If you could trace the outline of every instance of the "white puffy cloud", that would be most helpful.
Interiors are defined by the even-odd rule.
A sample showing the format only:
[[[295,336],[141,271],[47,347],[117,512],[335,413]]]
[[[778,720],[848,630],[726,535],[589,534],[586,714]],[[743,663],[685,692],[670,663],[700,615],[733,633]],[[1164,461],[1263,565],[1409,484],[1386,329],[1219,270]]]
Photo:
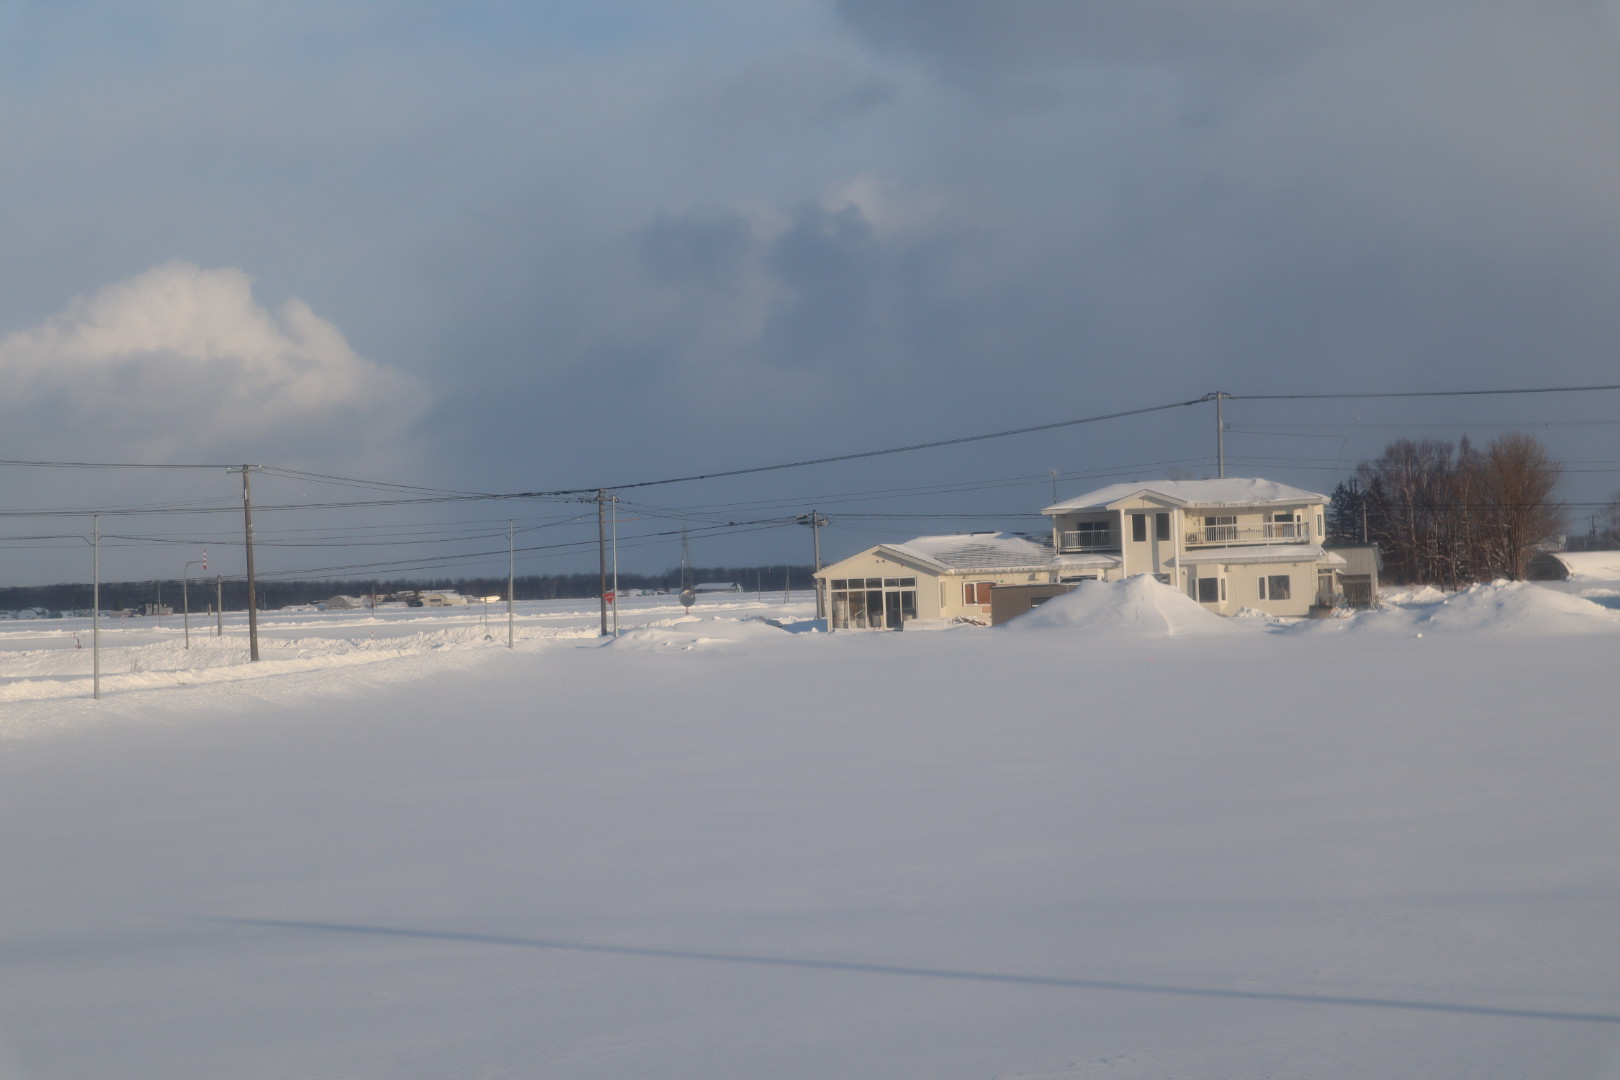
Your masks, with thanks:
[[[240,269],[209,269],[173,260],[75,301],[37,327],[0,338],[0,368],[8,390],[0,399],[0,416],[11,457],[91,450],[129,460],[162,461],[181,459],[315,461],[328,468],[361,466],[386,452],[422,410],[426,397],[414,378],[359,357],[339,329],[295,297],[271,312],[254,300],[251,277]]]

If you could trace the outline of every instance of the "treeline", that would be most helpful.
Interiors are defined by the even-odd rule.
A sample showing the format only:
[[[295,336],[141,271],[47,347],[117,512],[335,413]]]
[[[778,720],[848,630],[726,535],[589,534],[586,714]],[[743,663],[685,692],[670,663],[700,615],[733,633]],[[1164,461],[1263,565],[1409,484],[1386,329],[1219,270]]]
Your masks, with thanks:
[[[1395,583],[1456,586],[1499,578],[1523,579],[1533,554],[1559,541],[1565,519],[1555,499],[1563,471],[1534,436],[1510,432],[1479,450],[1465,436],[1457,445],[1443,440],[1398,440],[1388,444],[1379,458],[1360,463],[1354,479],[1337,485],[1328,510],[1328,532],[1331,541],[1376,543],[1383,553],[1385,578]]]
[[[316,580],[262,579],[255,583],[259,607],[264,610],[317,603],[338,595],[361,596],[432,590],[452,590],[474,597],[490,595],[506,596],[508,580],[502,577],[412,579],[330,579]],[[804,589],[811,587],[813,567],[801,566],[691,568],[686,574],[692,583],[726,582],[738,584],[745,591],[780,592],[787,588]],[[92,583],[78,583],[0,588],[0,610],[43,608],[54,611],[89,610],[92,606]],[[178,579],[135,582],[103,582],[100,587],[101,610],[143,609],[148,604],[166,605],[179,612],[182,608],[182,584]],[[599,589],[599,574],[591,573],[517,576],[513,582],[515,600],[579,599],[596,597]],[[679,568],[652,574],[619,572],[619,589],[626,593],[653,590],[679,591],[683,577]],[[192,579],[186,589],[191,612],[204,612],[217,602],[214,579]],[[246,582],[240,578],[223,580],[218,587],[225,611],[246,609]]]

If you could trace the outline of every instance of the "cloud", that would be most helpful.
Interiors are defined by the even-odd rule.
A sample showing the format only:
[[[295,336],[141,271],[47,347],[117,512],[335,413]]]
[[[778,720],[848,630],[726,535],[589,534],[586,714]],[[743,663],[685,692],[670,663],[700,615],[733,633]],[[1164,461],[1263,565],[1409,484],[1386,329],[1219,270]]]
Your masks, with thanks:
[[[9,388],[0,405],[0,416],[15,454],[90,450],[128,460],[309,460],[313,451],[328,468],[372,460],[415,419],[426,402],[415,380],[359,357],[339,329],[294,298],[272,313],[255,302],[250,275],[238,269],[209,269],[174,260],[75,301],[37,327],[0,338],[0,365]]]
[[[991,5],[969,0],[835,0],[835,11],[861,37],[882,50],[916,55],[948,81],[988,88],[1027,81],[1033,76],[1079,63],[1119,65],[1194,62],[1203,67],[1268,62],[1314,38],[1333,16],[1333,6],[1314,0],[1135,0],[1127,5],[1106,0],[1015,0]]]

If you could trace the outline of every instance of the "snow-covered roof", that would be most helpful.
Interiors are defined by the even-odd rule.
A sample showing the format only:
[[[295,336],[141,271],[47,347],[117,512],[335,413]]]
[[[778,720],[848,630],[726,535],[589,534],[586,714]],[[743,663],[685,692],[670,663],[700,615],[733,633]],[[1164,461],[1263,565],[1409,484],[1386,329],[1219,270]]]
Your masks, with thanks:
[[[880,545],[890,551],[942,570],[1007,571],[1011,572],[1052,569],[1058,563],[1051,547],[1014,534],[1004,533],[975,533],[918,537],[903,543]]]
[[[1102,509],[1122,500],[1142,494],[1150,494],[1176,505],[1187,506],[1233,507],[1238,506],[1311,503],[1326,504],[1327,496],[1272,481],[1256,478],[1223,478],[1191,481],[1181,480],[1158,480],[1114,484],[1047,507],[1042,512],[1049,515],[1078,510]]]
[[[1341,567],[1348,564],[1342,557],[1313,544],[1271,544],[1192,550],[1166,560],[1166,565],[1185,566],[1216,564],[1251,564],[1312,562],[1321,567]]]

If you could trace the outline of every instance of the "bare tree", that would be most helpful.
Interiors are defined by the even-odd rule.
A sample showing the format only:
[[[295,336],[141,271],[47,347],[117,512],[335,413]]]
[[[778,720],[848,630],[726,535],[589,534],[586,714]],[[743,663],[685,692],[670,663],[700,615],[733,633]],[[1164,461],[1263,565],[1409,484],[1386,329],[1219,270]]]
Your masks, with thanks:
[[[1378,460],[1360,463],[1357,474],[1363,488],[1377,501],[1370,510],[1369,533],[1384,551],[1387,572],[1393,580],[1411,582],[1446,580],[1441,516],[1450,500],[1451,444],[1443,441],[1402,439],[1389,443]]]
[[[1563,510],[1552,501],[1562,478],[1562,466],[1551,459],[1538,439],[1525,433],[1507,433],[1492,441],[1483,453],[1480,465],[1478,512],[1484,572],[1521,581],[1536,550],[1562,532]]]
[[[1347,515],[1361,515],[1369,537],[1382,548],[1388,578],[1405,583],[1427,582],[1453,586],[1498,576],[1522,579],[1535,549],[1560,533],[1563,513],[1552,501],[1563,471],[1533,436],[1512,432],[1498,438],[1481,452],[1465,437],[1455,449],[1446,441],[1401,439],[1388,444],[1380,458],[1359,464],[1356,482],[1335,491],[1336,518],[1343,533]]]

